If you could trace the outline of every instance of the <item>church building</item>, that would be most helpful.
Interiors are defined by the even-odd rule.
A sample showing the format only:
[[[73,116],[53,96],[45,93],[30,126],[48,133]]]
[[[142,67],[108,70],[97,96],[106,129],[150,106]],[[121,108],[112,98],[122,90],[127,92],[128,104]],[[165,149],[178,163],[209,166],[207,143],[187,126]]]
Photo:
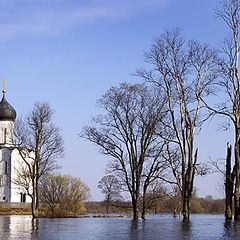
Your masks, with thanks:
[[[14,183],[13,179],[16,178],[16,171],[19,167],[23,162],[23,160],[20,155],[18,149],[14,146],[13,139],[14,124],[16,119],[16,112],[14,108],[9,104],[6,98],[6,91],[5,86],[2,92],[3,94],[2,99],[0,103],[0,202],[20,203],[21,202],[31,202],[30,197],[26,195],[26,190],[19,187]]]

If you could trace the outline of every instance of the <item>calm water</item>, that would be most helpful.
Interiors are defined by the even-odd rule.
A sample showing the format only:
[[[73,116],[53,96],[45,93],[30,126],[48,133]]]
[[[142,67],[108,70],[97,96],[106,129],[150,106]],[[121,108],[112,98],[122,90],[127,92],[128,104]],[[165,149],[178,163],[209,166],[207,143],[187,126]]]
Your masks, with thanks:
[[[240,239],[240,224],[234,224],[233,222],[225,223],[223,216],[215,215],[192,215],[191,222],[188,224],[183,224],[179,218],[175,219],[168,215],[161,216],[159,215],[151,215],[144,221],[140,220],[135,222],[128,218],[115,218],[110,219],[96,218],[86,218],[52,219],[39,219],[33,223],[30,216],[4,216],[0,217],[0,239],[19,240],[37,239],[44,240],[73,240],[77,239],[86,240],[129,240],[151,240],[162,239],[166,240],[183,239],[192,239],[197,240],[212,239]]]

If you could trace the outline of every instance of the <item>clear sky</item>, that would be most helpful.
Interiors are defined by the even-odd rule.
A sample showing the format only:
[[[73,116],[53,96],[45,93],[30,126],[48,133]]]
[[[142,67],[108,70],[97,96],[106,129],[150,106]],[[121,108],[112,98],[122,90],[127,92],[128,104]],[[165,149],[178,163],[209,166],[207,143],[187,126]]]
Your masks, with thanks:
[[[103,196],[97,188],[97,183],[105,173],[105,165],[109,159],[105,156],[101,156],[96,146],[77,137],[83,126],[89,123],[90,117],[96,115],[97,111],[95,103],[108,88],[124,81],[134,82],[138,80],[131,75],[137,68],[144,67],[143,52],[149,49],[153,41],[166,29],[177,27],[181,28],[185,37],[199,40],[217,46],[222,42],[227,33],[225,26],[214,14],[215,9],[219,4],[219,0],[90,0],[84,1],[78,0],[0,0],[0,77],[7,77],[7,99],[15,108],[20,118],[32,109],[34,102],[39,101],[48,101],[55,112],[55,123],[62,129],[62,133],[65,143],[65,157],[59,162],[62,166],[61,172],[79,177],[90,187],[93,200],[100,200]],[[208,161],[210,155],[213,159],[225,157],[226,147],[226,142],[231,140],[230,134],[219,133],[214,121],[209,126],[205,126],[197,142],[200,152],[200,161]],[[219,179],[215,174],[201,179],[197,179],[196,185],[200,196],[205,196],[209,194],[219,197],[216,185]]]

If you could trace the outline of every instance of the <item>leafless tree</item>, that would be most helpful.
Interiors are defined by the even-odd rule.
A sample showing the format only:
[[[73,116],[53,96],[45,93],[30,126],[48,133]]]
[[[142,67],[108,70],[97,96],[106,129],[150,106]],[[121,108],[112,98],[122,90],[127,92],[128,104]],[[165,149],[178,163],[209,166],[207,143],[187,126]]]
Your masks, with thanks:
[[[218,62],[219,68],[219,78],[216,84],[219,88],[218,91],[221,95],[216,94],[215,104],[214,105],[204,100],[205,105],[210,111],[210,115],[214,116],[215,115],[226,117],[227,120],[223,126],[223,130],[228,130],[232,126],[234,130],[235,139],[234,142],[234,168],[229,170],[233,170],[234,188],[234,203],[235,207],[234,218],[236,220],[240,220],[240,169],[239,165],[240,151],[240,87],[239,64],[239,26],[240,0],[223,0],[221,7],[217,9],[216,14],[226,24],[230,31],[229,36],[224,41],[221,51],[222,55]],[[228,219],[232,219],[232,212],[228,211]],[[230,199],[232,196],[225,196]],[[226,187],[230,185],[227,184]],[[231,192],[226,190],[226,192]]]
[[[211,173],[220,173],[222,178],[221,179],[217,186],[217,190],[221,195],[225,195],[225,216],[226,220],[231,220],[232,218],[233,210],[233,206],[232,202],[233,202],[234,191],[235,171],[235,165],[232,169],[232,160],[231,162],[232,154],[232,148],[231,144],[227,143],[227,154],[226,159],[220,159],[214,160],[214,161],[210,159],[210,164],[212,167]]]
[[[149,184],[149,185],[146,192],[144,192],[144,186],[143,189],[143,196],[141,200],[142,200],[142,208],[141,215],[144,220],[145,216],[145,215],[149,209],[153,208],[154,209],[154,213],[157,214],[157,204],[159,200],[164,198],[168,195],[167,190],[164,185],[163,183],[164,182],[157,179],[153,181]]]
[[[101,179],[98,184],[98,187],[105,196],[106,205],[107,215],[109,212],[109,210],[111,202],[115,200],[118,200],[122,199],[121,192],[121,184],[118,180],[114,175],[107,175],[102,178]]]
[[[38,217],[39,201],[39,181],[42,176],[57,168],[56,160],[63,156],[64,149],[63,148],[63,141],[59,129],[53,124],[52,119],[53,112],[48,103],[36,103],[33,109],[24,121],[19,120],[15,126],[14,139],[15,146],[17,149],[23,161],[21,168],[16,171],[16,179],[13,179],[13,182],[26,189],[28,194],[32,200],[32,214],[33,218]]]
[[[172,172],[175,179],[175,183],[179,188],[182,195],[182,206],[183,220],[188,220],[190,215],[190,203],[192,196],[193,187],[196,170],[198,150],[194,147],[196,133],[200,128],[200,124],[205,118],[201,115],[202,105],[201,99],[212,93],[213,87],[213,82],[217,76],[216,65],[216,52],[206,44],[201,44],[195,41],[186,41],[182,36],[179,30],[167,31],[158,38],[153,44],[149,52],[145,53],[146,61],[150,66],[150,70],[138,70],[137,75],[142,77],[145,81],[150,82],[158,86],[165,95],[167,100],[166,106],[169,116],[168,120],[165,124],[167,134],[161,136],[170,143],[168,150],[172,150],[177,149],[180,161],[180,169],[173,165]]]
[[[133,219],[138,219],[139,215],[139,199],[141,195],[142,187],[145,183],[145,180],[150,183],[154,177],[159,171],[164,164],[161,157],[161,151],[164,141],[160,139],[157,133],[161,131],[162,126],[161,121],[165,114],[165,99],[156,91],[140,84],[129,84],[125,83],[117,87],[112,87],[98,102],[98,106],[104,110],[105,114],[100,115],[93,119],[93,126],[86,126],[80,136],[81,136],[96,144],[100,147],[102,153],[112,157],[112,161],[109,162],[108,170],[113,172],[116,177],[122,182],[131,196],[133,212]]]

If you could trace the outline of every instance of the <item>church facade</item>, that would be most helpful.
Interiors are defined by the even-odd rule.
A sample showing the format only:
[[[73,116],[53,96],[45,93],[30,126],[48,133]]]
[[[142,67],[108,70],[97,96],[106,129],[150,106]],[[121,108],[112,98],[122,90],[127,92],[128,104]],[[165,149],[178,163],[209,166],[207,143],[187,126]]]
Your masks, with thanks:
[[[26,194],[26,190],[20,187],[13,182],[16,177],[16,171],[20,168],[21,164],[24,164],[23,160],[20,155],[18,149],[14,146],[13,139],[14,125],[16,118],[16,112],[14,108],[10,105],[6,99],[6,92],[4,89],[2,99],[0,103],[0,202],[20,203],[21,202],[31,202],[30,197]]]

